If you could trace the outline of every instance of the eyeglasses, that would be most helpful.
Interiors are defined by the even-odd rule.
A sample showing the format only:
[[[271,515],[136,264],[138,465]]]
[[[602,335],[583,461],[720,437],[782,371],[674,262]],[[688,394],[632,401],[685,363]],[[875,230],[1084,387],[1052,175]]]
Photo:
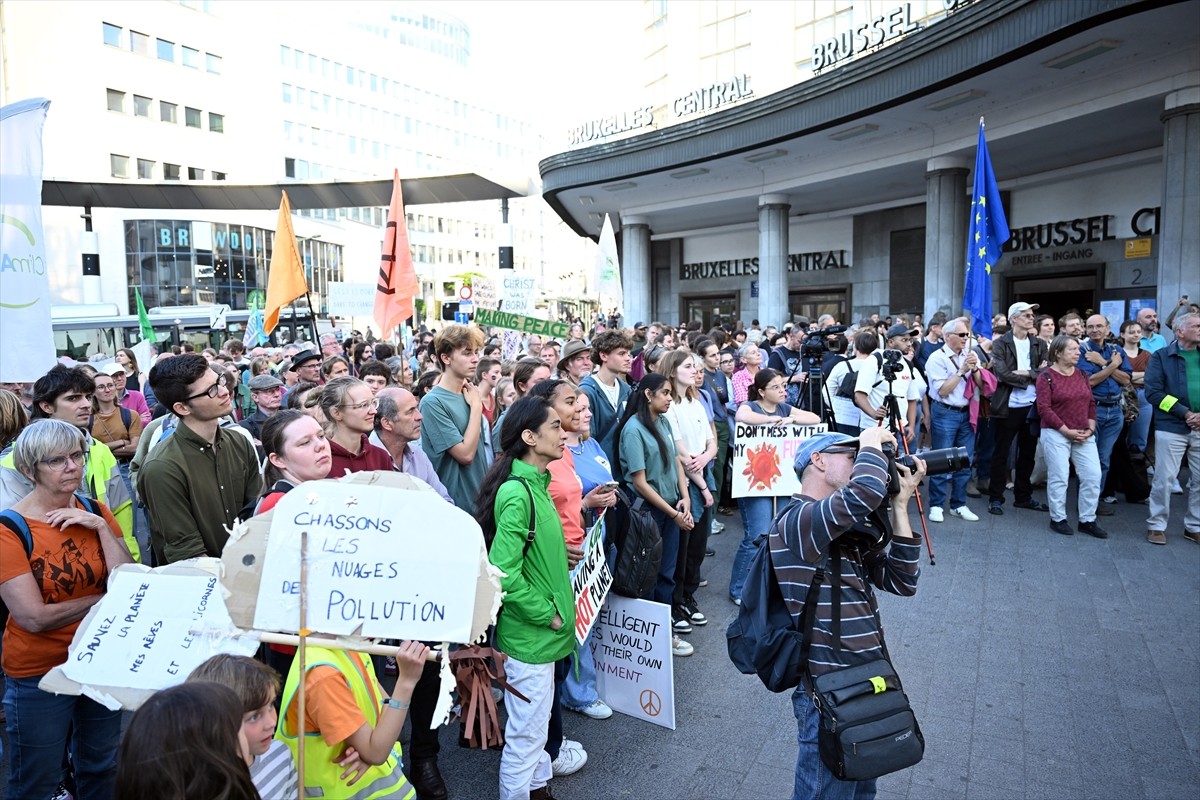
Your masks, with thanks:
[[[352,405],[345,405],[337,406],[340,408],[361,411],[368,407],[377,408],[378,404],[378,399],[373,399]]]
[[[854,456],[856,456],[858,451],[856,449],[848,448],[832,448],[821,451],[823,455],[833,455],[844,454]]]
[[[190,401],[205,396],[211,399],[215,399],[219,395],[222,384],[221,378],[218,378],[208,389],[184,398],[184,402]]]
[[[731,358],[724,358],[720,360],[720,364],[724,365],[725,364],[733,364],[734,360]]]
[[[98,392],[111,391],[115,389],[115,384],[110,383],[103,385],[99,384],[95,385],[95,391]]]
[[[64,471],[69,461],[74,463],[77,466],[83,466],[87,460],[87,454],[83,451],[76,451],[63,457],[62,455],[43,460],[39,462],[53,471]]]

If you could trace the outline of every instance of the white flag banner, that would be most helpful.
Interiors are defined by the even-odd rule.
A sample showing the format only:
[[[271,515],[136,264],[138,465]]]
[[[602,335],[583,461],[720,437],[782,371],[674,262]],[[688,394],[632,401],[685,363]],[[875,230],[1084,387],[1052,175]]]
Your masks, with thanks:
[[[612,306],[623,311],[623,293],[620,270],[614,231],[610,216],[606,214],[599,240],[599,248],[597,257],[596,278],[599,296],[608,300],[604,307]]]
[[[42,130],[50,100],[36,98],[0,107],[0,216],[0,343],[0,382],[35,381],[55,364],[55,349],[51,317],[50,296],[41,211],[43,157]]]

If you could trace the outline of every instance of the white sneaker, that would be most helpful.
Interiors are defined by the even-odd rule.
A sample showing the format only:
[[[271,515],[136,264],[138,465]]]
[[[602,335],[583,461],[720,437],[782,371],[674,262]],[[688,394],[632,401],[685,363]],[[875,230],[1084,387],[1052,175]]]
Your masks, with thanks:
[[[552,773],[555,777],[573,774],[581,769],[586,763],[588,759],[587,753],[580,749],[566,747],[564,739],[564,744],[560,749],[560,756],[552,762]]]
[[[674,635],[672,642],[672,656],[684,657],[692,655],[694,651],[694,647],[689,643],[677,635]]]
[[[937,506],[933,506],[929,508],[928,519],[932,522],[942,523],[944,520],[942,507]]]
[[[1175,479],[1172,484],[1171,494],[1175,495],[1179,495],[1183,494],[1183,488],[1179,480]]]
[[[598,699],[577,712],[596,720],[604,720],[609,718],[613,715],[613,711],[602,699]]]
[[[712,524],[711,533],[714,535],[722,533],[725,529],[726,526],[721,522],[715,519]]]
[[[949,513],[966,521],[978,521],[979,517],[972,512],[966,505],[960,507],[951,509]]]
[[[572,749],[583,753],[586,757],[586,753],[581,742],[564,737],[561,745],[561,749]]]

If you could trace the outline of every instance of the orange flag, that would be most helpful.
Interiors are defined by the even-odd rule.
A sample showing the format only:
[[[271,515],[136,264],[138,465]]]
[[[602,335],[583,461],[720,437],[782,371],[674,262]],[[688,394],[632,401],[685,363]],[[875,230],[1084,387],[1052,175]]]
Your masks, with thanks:
[[[414,301],[420,290],[412,259],[407,231],[399,170],[395,170],[392,197],[384,236],[374,313],[375,319],[380,326],[382,336],[390,336],[394,329],[405,320],[415,316]]]
[[[268,270],[268,281],[263,331],[268,335],[277,326],[281,308],[307,293],[308,288],[296,244],[292,223],[290,206],[287,194],[283,191],[275,234],[273,251]]]

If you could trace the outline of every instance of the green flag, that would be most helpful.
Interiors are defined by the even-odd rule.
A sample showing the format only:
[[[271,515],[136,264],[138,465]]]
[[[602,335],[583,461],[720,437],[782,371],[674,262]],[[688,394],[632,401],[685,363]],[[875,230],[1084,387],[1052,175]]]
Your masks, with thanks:
[[[152,343],[157,341],[155,332],[148,316],[139,287],[135,287],[136,304],[140,330],[143,339]]]

